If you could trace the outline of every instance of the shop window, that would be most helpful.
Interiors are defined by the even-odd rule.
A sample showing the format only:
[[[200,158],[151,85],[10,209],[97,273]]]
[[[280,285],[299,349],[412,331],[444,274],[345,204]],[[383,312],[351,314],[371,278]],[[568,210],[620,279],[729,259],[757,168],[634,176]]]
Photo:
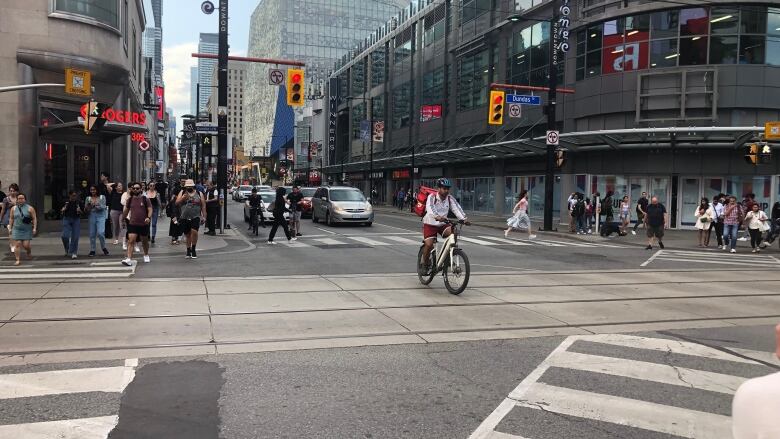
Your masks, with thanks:
[[[666,40],[651,41],[650,45],[650,67],[653,68],[672,67],[677,65],[677,59],[679,55],[676,39],[670,39]]]
[[[708,17],[708,11],[704,8],[693,8],[689,9],[684,9],[680,10],[680,36],[699,35],[704,35],[708,33],[708,28],[709,24]]]
[[[710,24],[711,26],[711,32],[713,35],[718,34],[737,34],[739,29],[739,17],[740,13],[739,9],[731,7],[716,7],[712,8]]]
[[[710,57],[710,64],[735,64],[737,61],[737,56],[738,36],[711,36]]]
[[[742,8],[740,24],[740,30],[741,34],[764,34],[767,30],[767,9],[763,7],[753,6],[746,6]]]
[[[586,77],[596,76],[601,74],[601,51],[595,51],[587,54],[586,59]]]
[[[105,0],[101,1],[85,0],[54,0],[53,5],[53,13],[64,13],[58,17],[65,18],[70,16],[76,19],[83,17],[87,20],[78,20],[88,22],[93,21],[119,31],[119,8],[117,0]]]
[[[672,11],[664,11],[651,14],[651,38],[656,39],[662,38],[677,37],[678,31],[678,26],[679,18],[678,11],[674,10]]]
[[[766,57],[766,63],[771,65],[780,66],[780,38],[771,38],[767,38]]]
[[[680,38],[679,47],[680,45],[679,65],[701,65],[707,63],[707,48],[708,38],[697,36],[698,37],[686,38]]]
[[[767,16],[767,33],[771,36],[780,36],[780,9],[774,8],[769,8]]]
[[[740,41],[739,64],[764,64],[765,36],[741,36]]]

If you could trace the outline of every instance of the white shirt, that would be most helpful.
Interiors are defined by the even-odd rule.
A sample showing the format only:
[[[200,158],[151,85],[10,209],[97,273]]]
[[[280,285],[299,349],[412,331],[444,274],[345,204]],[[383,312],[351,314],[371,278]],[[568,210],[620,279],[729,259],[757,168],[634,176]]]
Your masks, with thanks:
[[[723,217],[724,211],[724,206],[722,203],[718,202],[713,204],[712,207],[714,215],[713,214],[713,219],[717,220],[718,219]]]
[[[446,217],[451,209],[457,218],[461,220],[465,220],[466,216],[462,208],[456,200],[449,194],[446,199],[442,200],[437,192],[428,196],[426,203],[426,213],[423,219],[423,223],[429,225],[440,226],[445,224],[434,219],[438,216],[441,217]]]
[[[744,220],[748,221],[748,228],[751,229],[758,230],[763,227],[764,219],[767,219],[766,214],[762,211],[759,210],[757,213],[752,211],[747,213]]]
[[[735,394],[732,406],[732,414],[733,418],[732,431],[734,439],[771,439],[780,438],[780,421],[778,417],[780,413],[780,372],[748,380],[741,385]]]

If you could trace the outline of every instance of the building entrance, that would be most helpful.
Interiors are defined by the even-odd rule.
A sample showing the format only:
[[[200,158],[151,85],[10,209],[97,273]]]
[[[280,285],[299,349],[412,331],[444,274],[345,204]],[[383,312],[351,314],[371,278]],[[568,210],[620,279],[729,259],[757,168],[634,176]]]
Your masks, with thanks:
[[[46,144],[45,172],[44,210],[47,218],[59,218],[58,212],[67,199],[67,195],[70,190],[76,190],[82,193],[82,197],[86,195],[88,186],[98,181],[97,159],[97,145]]]

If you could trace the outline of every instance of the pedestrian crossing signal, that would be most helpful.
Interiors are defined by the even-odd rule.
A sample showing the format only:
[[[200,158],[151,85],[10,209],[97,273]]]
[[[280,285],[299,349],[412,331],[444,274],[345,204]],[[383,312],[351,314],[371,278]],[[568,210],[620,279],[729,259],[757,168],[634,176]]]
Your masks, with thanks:
[[[110,107],[110,105],[90,100],[87,104],[86,113],[84,120],[84,130],[86,134],[90,134],[91,131],[100,129],[105,124],[106,120],[103,115],[105,111]]]
[[[771,155],[772,151],[770,146],[766,144],[760,145],[756,143],[752,143],[745,146],[745,153],[744,157],[746,162],[751,165],[763,164],[767,164],[771,163]]]
[[[286,88],[287,94],[287,104],[296,107],[304,106],[304,70],[300,69],[288,69],[287,74]]]
[[[488,125],[502,125],[503,121],[505,98],[505,91],[490,91],[489,111],[488,118]]]

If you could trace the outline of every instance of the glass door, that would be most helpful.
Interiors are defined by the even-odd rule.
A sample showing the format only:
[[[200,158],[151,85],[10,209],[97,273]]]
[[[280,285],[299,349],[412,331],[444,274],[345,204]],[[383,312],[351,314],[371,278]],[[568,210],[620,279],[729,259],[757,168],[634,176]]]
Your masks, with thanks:
[[[700,201],[701,196],[700,179],[697,177],[681,177],[680,188],[681,188],[680,205],[680,226],[695,226],[696,222],[696,218],[695,213]]]
[[[77,145],[73,147],[72,167],[73,166],[73,187],[77,190],[84,190],[83,196],[86,196],[88,186],[97,183],[96,148],[92,146]]]
[[[636,218],[636,211],[635,206],[636,208],[637,203],[641,197],[643,192],[648,193],[649,197],[649,188],[648,179],[643,177],[631,177],[629,185],[629,192],[631,207],[631,213],[632,217]],[[636,222],[636,219],[634,219],[632,222]]]

